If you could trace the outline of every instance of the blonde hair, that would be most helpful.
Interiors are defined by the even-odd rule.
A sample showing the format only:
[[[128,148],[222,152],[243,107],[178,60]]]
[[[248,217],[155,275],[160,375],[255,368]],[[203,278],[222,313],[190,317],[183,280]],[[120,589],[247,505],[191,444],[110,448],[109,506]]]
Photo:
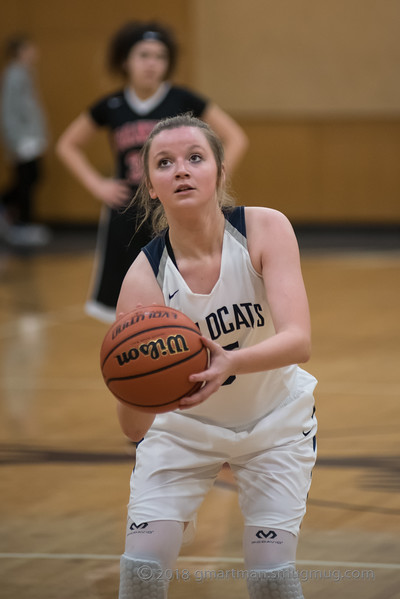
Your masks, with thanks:
[[[203,121],[195,117],[190,113],[164,119],[158,122],[150,134],[143,147],[141,153],[143,168],[143,173],[142,180],[134,197],[130,205],[136,204],[139,210],[139,226],[149,219],[153,229],[154,233],[158,234],[168,227],[168,223],[166,217],[163,206],[159,200],[151,198],[149,194],[150,179],[149,172],[149,155],[151,146],[154,139],[158,134],[165,130],[170,130],[185,127],[194,127],[202,130],[209,144],[214,156],[217,168],[217,178],[216,182],[217,196],[218,203],[221,209],[234,206],[235,202],[232,196],[227,192],[225,180],[223,176],[224,152],[222,142],[212,129]]]

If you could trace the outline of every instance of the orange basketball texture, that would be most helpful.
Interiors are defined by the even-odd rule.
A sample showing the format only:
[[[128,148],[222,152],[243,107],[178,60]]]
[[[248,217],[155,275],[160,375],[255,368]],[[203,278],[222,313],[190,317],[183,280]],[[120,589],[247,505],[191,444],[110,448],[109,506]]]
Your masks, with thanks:
[[[201,387],[201,383],[191,383],[188,379],[189,375],[202,371],[208,366],[208,352],[201,340],[199,330],[192,320],[178,310],[165,306],[148,306],[136,309],[117,320],[109,329],[103,341],[100,353],[101,372],[107,386],[117,399],[130,404],[143,411],[160,413],[176,409],[181,398],[191,394]]]

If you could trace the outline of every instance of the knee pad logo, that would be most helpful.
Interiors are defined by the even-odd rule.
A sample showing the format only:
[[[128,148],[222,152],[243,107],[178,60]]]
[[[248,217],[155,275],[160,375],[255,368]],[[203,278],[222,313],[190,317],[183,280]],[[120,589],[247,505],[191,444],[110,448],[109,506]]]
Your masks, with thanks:
[[[270,531],[266,532],[262,529],[259,530],[259,531],[255,533],[256,540],[251,541],[252,544],[256,544],[258,543],[265,544],[263,543],[272,544],[276,544],[280,545],[284,542],[278,538],[278,534],[273,530],[268,530]]]
[[[133,521],[129,528],[133,531],[136,530],[142,530],[148,527],[148,523],[147,522],[143,523],[137,524],[134,522]]]
[[[256,533],[256,537],[259,539],[274,539],[278,536],[277,535],[273,530],[271,530],[267,533],[266,533],[261,529]]]

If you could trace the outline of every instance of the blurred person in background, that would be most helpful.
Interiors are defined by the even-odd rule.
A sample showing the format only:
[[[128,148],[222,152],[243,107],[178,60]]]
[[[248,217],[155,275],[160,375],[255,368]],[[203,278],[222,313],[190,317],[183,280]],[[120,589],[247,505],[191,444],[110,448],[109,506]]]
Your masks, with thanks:
[[[173,32],[160,22],[126,22],[111,38],[108,48],[108,65],[111,72],[121,77],[123,84],[122,88],[96,101],[79,115],[68,127],[58,141],[57,152],[60,159],[89,192],[103,204],[97,238],[96,258],[89,299],[86,304],[86,313],[108,324],[114,321],[116,304],[123,279],[128,269],[141,250],[151,239],[151,227],[147,223],[135,228],[138,217],[136,204],[127,207],[141,180],[142,172],[140,151],[154,126],[162,119],[189,112],[208,123],[220,137],[224,145],[228,175],[232,173],[247,148],[247,137],[235,120],[213,102],[194,91],[171,83],[171,78],[177,59],[177,46]],[[115,177],[109,178],[100,173],[92,164],[86,155],[85,148],[101,127],[110,132],[110,141],[115,160]]]
[[[6,44],[5,51],[7,64],[2,76],[1,89],[1,131],[6,159],[10,162],[12,177],[10,184],[0,193],[0,236],[7,242],[15,246],[37,246],[44,245],[49,241],[50,235],[48,229],[42,225],[35,223],[34,204],[35,193],[42,176],[42,161],[48,142],[48,135],[45,115],[39,96],[35,79],[35,69],[39,54],[37,46],[28,35],[22,34],[11,37]]]

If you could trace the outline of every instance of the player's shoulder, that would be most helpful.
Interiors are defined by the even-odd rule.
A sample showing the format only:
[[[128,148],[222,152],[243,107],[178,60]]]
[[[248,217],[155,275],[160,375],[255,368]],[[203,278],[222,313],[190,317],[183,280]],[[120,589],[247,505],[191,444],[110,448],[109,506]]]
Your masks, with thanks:
[[[142,250],[135,259],[130,266],[125,276],[125,281],[129,282],[132,280],[136,281],[138,278],[150,276],[153,277],[154,273],[154,269],[153,264],[147,253]]]
[[[139,304],[148,305],[156,301],[156,303],[162,301],[162,295],[151,265],[143,252],[141,252],[131,265],[125,276],[121,288],[117,308],[117,313],[130,311],[131,307]]]
[[[158,235],[151,240],[147,245],[142,248],[142,254],[146,257],[149,264],[150,264],[154,274],[157,278],[160,267],[161,262],[168,242],[167,237],[166,231],[162,231],[164,232]]]
[[[267,227],[273,229],[291,229],[292,227],[290,222],[287,216],[278,210],[271,208],[259,206],[253,206],[249,207],[245,207],[245,214],[246,224],[257,229]]]
[[[172,85],[169,91],[169,95],[173,97],[188,101],[197,101],[202,103],[207,104],[208,102],[207,98],[203,95],[192,89],[186,86],[182,85]]]
[[[281,212],[274,209],[263,207],[250,207],[245,209],[246,217],[247,241],[250,255],[257,271],[261,272],[261,266],[265,259],[265,256],[280,256],[297,250],[297,240],[292,226],[288,218]]]
[[[253,206],[249,207],[244,205],[224,208],[223,211],[226,219],[230,224],[234,228],[245,237],[250,238],[256,235],[265,236],[267,232],[270,234],[275,230],[278,234],[286,231],[292,231],[291,225],[287,217],[281,212],[275,209],[259,206]]]
[[[93,102],[92,107],[97,107],[102,106],[106,107],[110,109],[115,109],[121,107],[125,102],[125,98],[123,90],[117,90],[113,92],[110,92],[101,96]]]
[[[191,91],[189,87],[183,85],[179,85],[173,84],[175,85],[171,85],[169,92],[172,94],[176,95],[180,95],[184,96],[185,95],[189,95],[193,94],[192,89]]]

